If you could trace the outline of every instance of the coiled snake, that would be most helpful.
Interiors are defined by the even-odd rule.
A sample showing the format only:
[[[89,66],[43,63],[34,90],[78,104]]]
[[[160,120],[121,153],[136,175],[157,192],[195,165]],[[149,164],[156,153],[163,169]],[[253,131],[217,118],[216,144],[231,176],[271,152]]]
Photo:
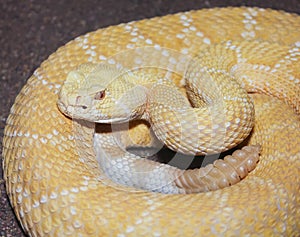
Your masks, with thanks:
[[[251,8],[225,8],[194,11],[114,26],[81,36],[59,49],[36,70],[16,99],[7,122],[4,140],[4,175],[9,196],[17,216],[25,230],[33,236],[46,235],[136,236],[213,235],[279,235],[296,236],[300,230],[299,220],[300,216],[299,209],[300,124],[299,117],[300,85],[299,61],[300,53],[300,20],[299,16],[271,10]],[[110,184],[108,180],[99,180],[99,176],[103,177],[96,161],[91,152],[93,146],[90,123],[83,124],[81,134],[74,133],[73,121],[61,113],[57,106],[58,94],[69,72],[88,62],[97,63],[110,60],[111,56],[123,51],[147,45],[157,49],[168,48],[192,57],[204,51],[200,59],[209,65],[223,57],[210,57],[212,51],[223,54],[228,53],[216,73],[233,75],[251,95],[255,109],[255,118],[254,127],[245,144],[260,144],[261,148],[260,160],[256,168],[242,181],[229,187],[211,192],[187,194],[164,194],[156,192],[138,191],[129,187],[117,188]],[[258,51],[263,52],[261,57],[256,55]],[[104,95],[98,94],[97,100]],[[228,63],[231,69],[227,71]]]

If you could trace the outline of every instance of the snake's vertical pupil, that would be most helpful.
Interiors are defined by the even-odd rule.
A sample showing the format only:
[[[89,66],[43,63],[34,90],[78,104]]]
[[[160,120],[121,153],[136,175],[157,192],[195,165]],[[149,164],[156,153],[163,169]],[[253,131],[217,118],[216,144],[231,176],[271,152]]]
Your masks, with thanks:
[[[105,90],[103,90],[98,92],[97,92],[94,97],[95,100],[102,100],[105,96]]]

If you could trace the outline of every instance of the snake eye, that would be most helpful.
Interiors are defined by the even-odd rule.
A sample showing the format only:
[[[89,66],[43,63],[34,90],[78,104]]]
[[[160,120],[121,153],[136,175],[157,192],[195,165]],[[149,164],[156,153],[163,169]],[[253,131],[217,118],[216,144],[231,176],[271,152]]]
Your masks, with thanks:
[[[98,92],[97,92],[94,97],[95,100],[102,100],[105,96],[105,90],[103,90]]]

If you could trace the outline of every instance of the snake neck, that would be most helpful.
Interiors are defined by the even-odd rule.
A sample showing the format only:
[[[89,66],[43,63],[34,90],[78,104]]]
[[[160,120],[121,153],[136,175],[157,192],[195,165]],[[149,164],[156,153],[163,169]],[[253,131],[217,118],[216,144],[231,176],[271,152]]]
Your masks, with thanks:
[[[124,94],[128,94],[128,97],[131,97],[135,99],[133,100],[126,100],[128,101],[132,101],[132,103],[128,103],[126,106],[132,111],[131,114],[130,119],[133,120],[138,120],[140,119],[145,120],[149,122],[150,118],[149,109],[151,105],[151,93],[153,93],[153,88],[154,86],[157,82],[158,81],[152,78],[147,78],[148,74],[138,72],[136,76],[134,77],[129,77],[132,79],[129,81],[131,85],[131,89],[125,92]]]

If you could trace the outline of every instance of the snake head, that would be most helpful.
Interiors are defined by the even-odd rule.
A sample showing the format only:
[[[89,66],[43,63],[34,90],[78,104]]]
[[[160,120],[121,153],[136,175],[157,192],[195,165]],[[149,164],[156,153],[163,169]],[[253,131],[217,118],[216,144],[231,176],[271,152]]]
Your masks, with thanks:
[[[59,94],[59,98],[57,104],[61,112],[68,116],[73,118],[86,120],[91,122],[108,123],[125,122],[135,118],[140,117],[143,113],[147,98],[146,94],[147,92],[145,87],[134,84],[135,77],[132,73],[118,69],[113,65],[87,63],[80,66],[75,70],[69,72]]]

